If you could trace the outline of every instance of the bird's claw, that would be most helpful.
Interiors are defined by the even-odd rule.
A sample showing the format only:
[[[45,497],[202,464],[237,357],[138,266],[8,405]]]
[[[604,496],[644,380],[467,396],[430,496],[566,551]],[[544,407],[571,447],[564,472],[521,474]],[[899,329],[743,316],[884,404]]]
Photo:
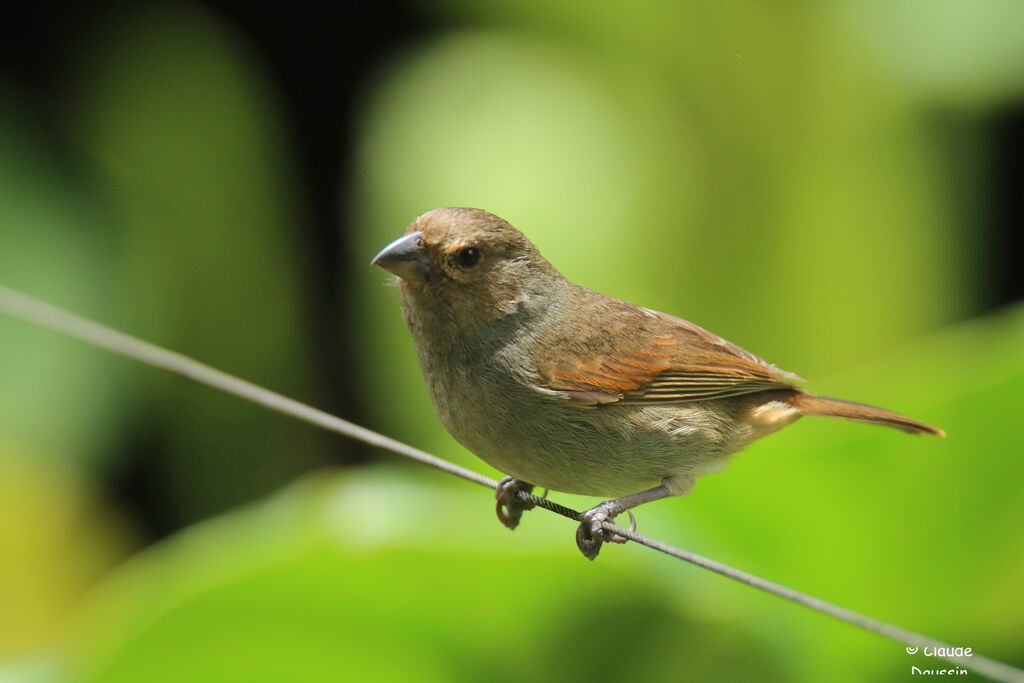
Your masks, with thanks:
[[[503,525],[510,529],[514,529],[518,526],[523,512],[533,508],[534,504],[521,500],[518,496],[518,491],[532,492],[534,485],[522,481],[507,475],[498,482],[495,495],[497,502],[496,510],[497,516]]]
[[[604,542],[625,543],[628,539],[620,535],[609,532],[602,527],[604,523],[613,521],[614,517],[610,512],[610,502],[606,502],[581,514],[581,522],[577,530],[576,536],[577,546],[586,558],[592,560],[597,557]],[[635,519],[630,515],[632,520],[631,529],[635,529]]]

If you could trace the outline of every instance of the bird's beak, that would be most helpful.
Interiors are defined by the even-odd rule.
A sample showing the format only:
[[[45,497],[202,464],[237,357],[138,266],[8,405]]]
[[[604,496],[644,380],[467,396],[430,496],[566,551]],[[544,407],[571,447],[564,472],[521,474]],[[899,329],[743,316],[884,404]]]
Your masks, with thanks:
[[[420,240],[421,232],[417,231],[403,236],[389,244],[377,254],[371,262],[371,265],[379,266],[406,280],[425,281],[430,273],[429,261],[420,246]]]

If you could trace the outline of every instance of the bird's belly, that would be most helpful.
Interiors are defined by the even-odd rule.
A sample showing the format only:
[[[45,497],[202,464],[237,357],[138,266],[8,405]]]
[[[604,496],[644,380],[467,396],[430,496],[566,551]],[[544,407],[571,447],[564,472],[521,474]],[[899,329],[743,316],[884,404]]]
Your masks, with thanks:
[[[530,390],[532,395],[509,397],[487,396],[474,401],[469,391],[436,398],[439,415],[454,437],[477,456],[504,473],[545,488],[570,493],[610,497],[625,495],[656,486],[668,477],[691,482],[702,474],[720,469],[737,439],[730,421],[708,404],[575,406]]]

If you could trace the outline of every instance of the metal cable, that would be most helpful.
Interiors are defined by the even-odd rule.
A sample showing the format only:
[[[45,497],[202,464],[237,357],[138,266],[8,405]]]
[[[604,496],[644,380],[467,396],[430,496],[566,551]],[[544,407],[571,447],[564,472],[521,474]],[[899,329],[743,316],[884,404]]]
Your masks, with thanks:
[[[495,480],[375,432],[223,372],[184,356],[94,322],[0,285],[0,310],[115,353],[170,372],[325,429],[384,449],[492,489],[498,485]],[[607,531],[663,553],[907,645],[920,648],[953,648],[950,644],[883,622],[721,563],[605,521],[602,527]],[[942,658],[994,680],[1009,683],[1024,683],[1024,671],[984,656],[974,655],[968,657],[947,656]],[[518,491],[518,498],[575,521],[581,520],[579,512],[524,491]]]

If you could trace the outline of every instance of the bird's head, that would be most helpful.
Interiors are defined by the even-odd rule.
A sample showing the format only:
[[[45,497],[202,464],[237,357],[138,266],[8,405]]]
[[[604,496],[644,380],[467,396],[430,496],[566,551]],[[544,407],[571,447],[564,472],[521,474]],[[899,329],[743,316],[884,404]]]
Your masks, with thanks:
[[[503,219],[480,209],[466,208],[438,208],[419,216],[408,227],[405,234],[385,247],[371,262],[396,275],[404,297],[413,301],[415,305],[447,317],[484,322],[514,314],[544,300],[551,289],[565,281],[524,235]]]

